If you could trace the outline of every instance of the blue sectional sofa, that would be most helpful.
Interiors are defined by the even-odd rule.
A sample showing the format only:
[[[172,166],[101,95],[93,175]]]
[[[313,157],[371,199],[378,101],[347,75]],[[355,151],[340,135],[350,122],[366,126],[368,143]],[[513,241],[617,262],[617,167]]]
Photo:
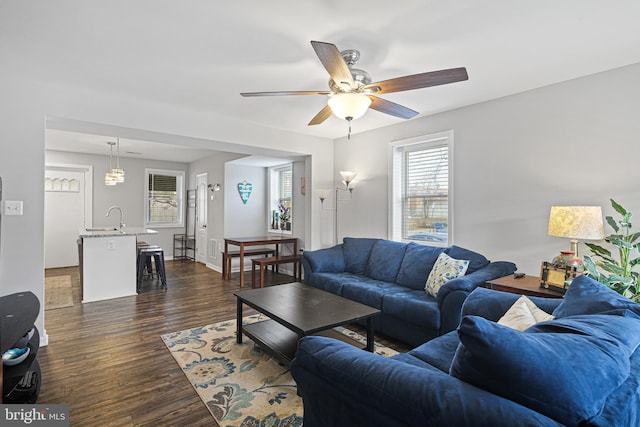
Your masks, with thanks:
[[[456,328],[460,322],[462,304],[470,292],[487,281],[513,273],[517,269],[514,263],[502,261],[491,262],[481,254],[456,246],[439,247],[371,238],[347,238],[341,244],[330,248],[303,252],[304,283],[381,310],[381,314],[374,319],[374,327],[376,331],[413,346],[418,345]],[[448,281],[437,293],[437,298],[425,292],[425,283],[439,255],[443,252],[455,259],[470,261],[465,275]]]
[[[304,427],[356,426],[443,426],[537,426],[639,426],[640,419],[640,306],[586,276],[575,278],[564,299],[530,298],[538,307],[555,316],[554,320],[537,323],[522,332],[496,323],[520,296],[482,288],[474,290],[464,303],[463,318],[459,329],[432,340],[406,353],[386,358],[330,338],[309,336],[301,340],[290,369],[304,403]]]

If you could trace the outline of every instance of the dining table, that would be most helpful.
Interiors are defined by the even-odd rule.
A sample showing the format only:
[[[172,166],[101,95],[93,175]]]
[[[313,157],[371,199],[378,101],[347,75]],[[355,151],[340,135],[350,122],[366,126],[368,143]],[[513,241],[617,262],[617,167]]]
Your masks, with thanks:
[[[278,235],[267,235],[269,236],[249,237],[245,237],[225,238],[225,253],[229,252],[229,246],[235,246],[239,247],[240,270],[239,273],[240,288],[244,287],[244,253],[246,247],[255,246],[275,246],[275,257],[279,254],[280,245],[289,244],[293,246],[293,250],[292,254],[297,254],[297,245],[298,239],[294,237]]]

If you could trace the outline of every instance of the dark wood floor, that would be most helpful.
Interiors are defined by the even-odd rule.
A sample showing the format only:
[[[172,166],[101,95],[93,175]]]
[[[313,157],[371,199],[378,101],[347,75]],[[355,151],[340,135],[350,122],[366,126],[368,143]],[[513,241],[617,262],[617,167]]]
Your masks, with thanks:
[[[42,370],[42,386],[38,403],[69,404],[71,426],[216,426],[217,424],[191,386],[161,340],[160,335],[235,318],[236,302],[233,292],[239,288],[237,274],[233,275],[230,281],[223,280],[221,274],[195,262],[167,261],[167,291],[160,288],[157,280],[146,279],[140,295],[84,304],[80,302],[79,274],[77,268],[46,269],[45,276],[71,275],[74,292],[74,307],[45,311],[46,326],[50,344],[40,350],[38,357]],[[294,281],[291,276],[268,274],[269,285]],[[387,340],[380,340],[391,347],[403,352],[403,347]]]

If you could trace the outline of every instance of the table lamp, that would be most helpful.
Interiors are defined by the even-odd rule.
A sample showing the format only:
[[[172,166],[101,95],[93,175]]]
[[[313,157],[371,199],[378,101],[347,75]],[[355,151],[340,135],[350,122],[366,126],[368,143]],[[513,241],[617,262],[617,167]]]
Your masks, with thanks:
[[[578,246],[579,240],[600,240],[604,238],[604,226],[602,214],[602,210],[600,206],[552,206],[550,213],[548,227],[548,235],[558,237],[563,237],[571,240],[571,250],[576,257],[578,256]]]

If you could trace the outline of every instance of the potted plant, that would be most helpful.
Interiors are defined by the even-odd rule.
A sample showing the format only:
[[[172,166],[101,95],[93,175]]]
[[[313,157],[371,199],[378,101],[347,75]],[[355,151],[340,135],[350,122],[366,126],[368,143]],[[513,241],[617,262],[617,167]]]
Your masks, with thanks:
[[[632,232],[632,225],[630,221],[632,214],[611,198],[611,204],[614,210],[622,217],[616,220],[611,216],[606,216],[605,218],[610,227],[614,230],[614,234],[608,236],[603,240],[617,248],[618,255],[617,260],[610,250],[594,243],[585,243],[590,249],[593,254],[594,260],[589,256],[584,256],[584,262],[587,272],[586,274],[636,302],[640,302],[640,287],[638,283],[639,273],[633,269],[640,263],[638,255],[640,232]]]
[[[280,229],[290,231],[291,229],[291,208],[282,203],[281,202],[278,206],[280,222]]]

